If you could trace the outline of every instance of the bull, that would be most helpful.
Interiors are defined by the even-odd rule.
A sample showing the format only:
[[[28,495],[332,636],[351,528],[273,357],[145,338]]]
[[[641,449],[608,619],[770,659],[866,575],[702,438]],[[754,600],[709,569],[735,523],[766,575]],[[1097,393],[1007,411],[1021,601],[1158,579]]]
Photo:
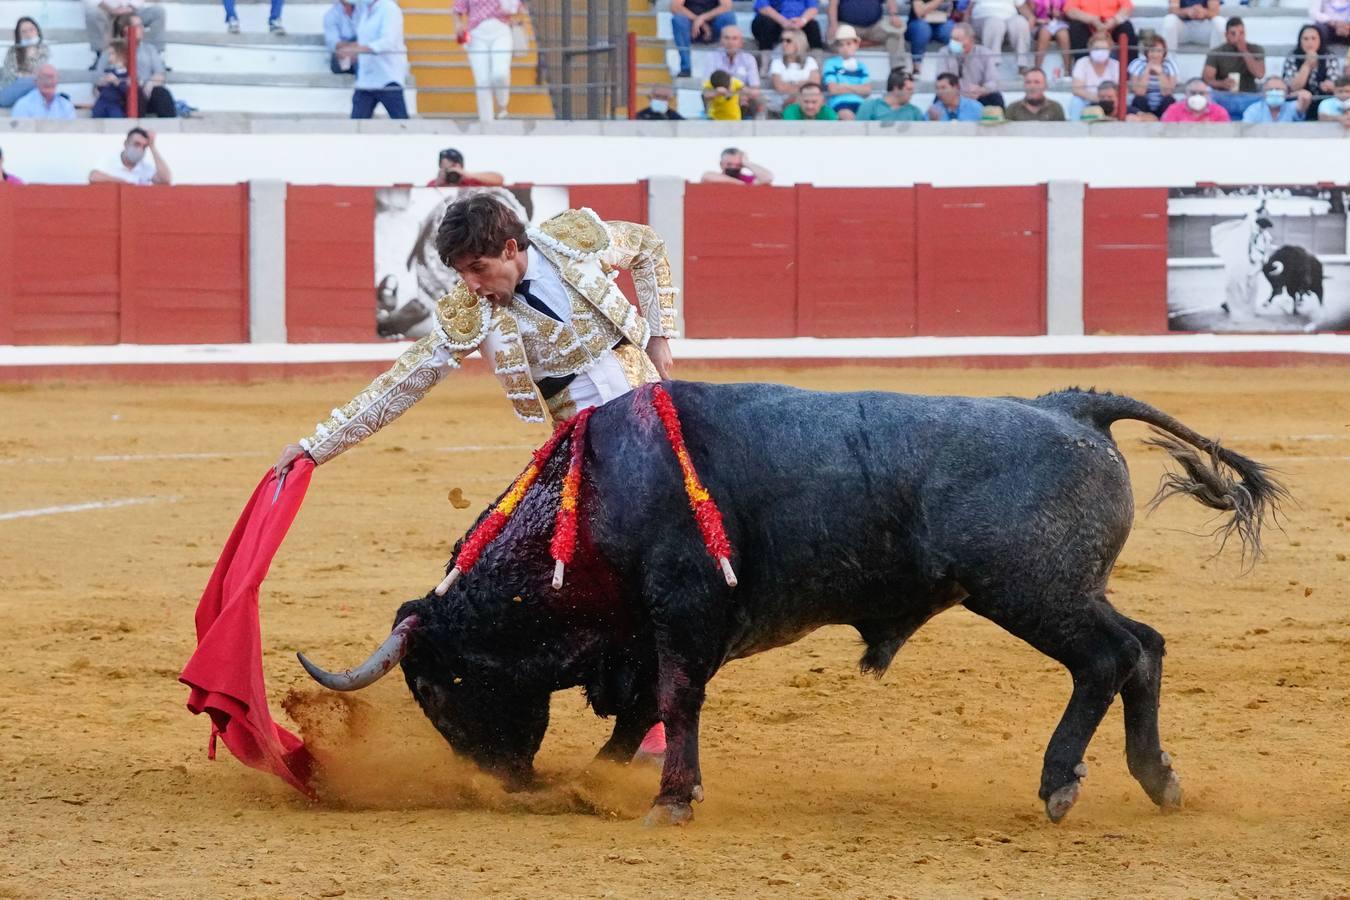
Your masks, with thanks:
[[[411,694],[452,748],[517,789],[530,786],[554,691],[581,686],[595,714],[616,719],[598,758],[626,762],[655,721],[667,725],[668,749],[649,823],[681,823],[692,818],[691,802],[703,798],[697,729],[708,682],[726,662],[789,644],[827,624],[851,625],[863,640],[860,671],[881,677],[907,639],[930,618],[956,605],[986,617],[1069,669],[1074,691],[1045,751],[1039,794],[1050,820],[1058,823],[1078,799],[1088,742],[1117,694],[1123,699],[1128,768],[1154,803],[1165,810],[1181,805],[1180,781],[1161,745],[1157,720],[1165,640],[1156,630],[1117,611],[1106,598],[1107,578],[1132,526],[1134,506],[1126,463],[1110,435],[1113,421],[1145,421],[1182,470],[1166,475],[1154,503],[1179,492],[1225,514],[1224,536],[1235,533],[1253,558],[1260,553],[1261,528],[1288,495],[1267,467],[1205,438],[1170,416],[1130,397],[1072,389],[1031,399],[908,396],[881,392],[829,394],[761,384],[721,385],[675,382],[668,387],[679,409],[689,452],[723,514],[740,585],[730,588],[707,554],[686,498],[679,467],[642,389],[599,408],[590,419],[577,555],[561,591],[552,588],[549,542],[568,453],[556,453],[497,540],[444,598],[431,593],[399,607],[391,635],[364,664],[334,675],[299,657],[310,674],[329,689],[352,690],[369,685],[400,661]]]
[[[1319,306],[1324,305],[1323,284],[1323,268],[1319,259],[1304,248],[1292,245],[1285,245],[1274,251],[1263,264],[1262,271],[1271,287],[1271,295],[1264,305],[1269,306],[1281,292],[1286,292],[1291,299],[1294,313],[1298,311],[1300,303],[1310,294],[1317,298]]]

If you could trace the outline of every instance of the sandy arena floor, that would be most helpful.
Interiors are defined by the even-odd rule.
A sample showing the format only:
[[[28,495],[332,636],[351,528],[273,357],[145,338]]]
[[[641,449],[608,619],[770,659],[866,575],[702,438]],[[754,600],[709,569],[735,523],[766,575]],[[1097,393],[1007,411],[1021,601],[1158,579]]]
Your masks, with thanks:
[[[574,692],[559,694],[539,765],[557,784],[541,794],[508,796],[455,760],[394,677],[344,707],[305,678],[292,654],[301,647],[331,665],[356,663],[385,635],[395,606],[436,583],[451,540],[517,471],[542,433],[517,423],[489,377],[458,375],[386,432],[320,471],[263,593],[265,664],[277,716],[287,693],[329,769],[320,806],[228,757],[206,760],[207,719],[189,716],[177,675],[194,646],[192,612],[217,554],[252,487],[280,448],[359,387],[358,381],[173,387],[52,386],[0,388],[0,513],[96,501],[151,497],[145,504],[0,520],[0,615],[5,640],[0,676],[0,897],[753,896],[863,897],[1032,896],[1336,897],[1350,891],[1350,375],[1337,368],[969,371],[844,368],[702,372],[714,380],[779,380],[826,389],[876,387],[919,392],[1028,395],[1077,382],[1131,393],[1279,468],[1300,503],[1289,508],[1287,534],[1268,533],[1269,559],[1245,576],[1234,550],[1215,560],[1204,508],[1179,498],[1138,523],[1115,574],[1112,601],[1168,638],[1162,736],[1187,789],[1185,812],[1161,816],[1126,772],[1118,703],[1089,750],[1090,778],[1066,822],[1051,826],[1036,795],[1042,751],[1069,695],[1069,677],[1055,663],[959,607],[918,633],[881,683],[855,673],[860,644],[853,630],[828,628],[791,647],[732,664],[713,682],[702,731],[707,798],[690,828],[646,830],[638,824],[655,790],[656,772],[624,770],[587,782],[575,777],[609,731]],[[1115,432],[1131,463],[1138,502],[1149,499],[1163,467],[1160,452],[1142,447],[1143,426],[1124,422]],[[445,497],[456,486],[474,503],[455,511]]]

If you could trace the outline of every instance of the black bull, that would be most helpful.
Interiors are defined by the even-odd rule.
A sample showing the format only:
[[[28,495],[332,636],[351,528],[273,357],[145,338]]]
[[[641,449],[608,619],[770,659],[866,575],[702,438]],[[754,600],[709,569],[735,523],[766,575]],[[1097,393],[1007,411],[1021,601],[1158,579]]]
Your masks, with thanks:
[[[1157,720],[1164,642],[1157,630],[1122,615],[1105,598],[1107,579],[1132,525],[1133,499],[1125,462],[1110,436],[1110,423],[1124,418],[1148,422],[1184,472],[1167,476],[1158,498],[1181,492],[1230,515],[1225,528],[1259,554],[1261,525],[1286,495],[1264,466],[1218,445],[1153,407],[1126,397],[1071,390],[1031,400],[817,393],[770,385],[712,385],[675,382],[670,386],[697,469],[722,510],[740,584],[730,589],[702,544],[673,454],[644,390],[597,409],[590,421],[578,552],[561,592],[552,589],[549,544],[568,452],[558,452],[496,542],[444,598],[433,594],[401,605],[392,636],[365,665],[333,676],[300,659],[324,685],[347,690],[368,685],[400,659],[413,696],[453,749],[517,787],[529,785],[554,691],[581,685],[597,715],[616,717],[601,758],[627,762],[652,724],[665,722],[669,746],[651,820],[685,821],[702,792],[697,730],[707,683],[726,662],[794,642],[823,625],[851,624],[863,638],[862,671],[882,675],[906,640],[932,616],[961,603],[1064,665],[1073,676],[1073,694],[1045,753],[1039,794],[1052,821],[1061,819],[1076,800],[1088,742],[1118,692],[1123,699],[1128,768],[1158,806],[1179,806],[1180,786],[1160,742]]]

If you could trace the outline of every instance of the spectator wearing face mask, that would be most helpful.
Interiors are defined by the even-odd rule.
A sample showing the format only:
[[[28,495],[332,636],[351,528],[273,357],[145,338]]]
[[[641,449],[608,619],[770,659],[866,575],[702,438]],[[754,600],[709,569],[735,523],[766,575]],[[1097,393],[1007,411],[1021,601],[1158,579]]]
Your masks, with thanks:
[[[1194,78],[1187,82],[1185,89],[1185,101],[1172,104],[1161,117],[1161,121],[1170,123],[1181,122],[1185,123],[1206,122],[1228,122],[1232,119],[1223,107],[1211,101],[1209,87],[1202,78]]]
[[[455,148],[445,148],[438,153],[438,170],[435,178],[428,182],[428,187],[480,187],[501,186],[504,182],[504,177],[500,173],[489,171],[470,172],[464,169],[464,156]]]
[[[737,148],[732,147],[723,150],[720,156],[720,170],[703,174],[701,181],[705,183],[721,183],[743,185],[771,185],[773,178],[773,173],[765,167],[751,163],[747,153]]]
[[[1082,121],[1108,121],[1117,119],[1118,82],[1107,80],[1098,84],[1096,102],[1085,107],[1079,116]]]
[[[1007,107],[1006,116],[1007,121],[1065,121],[1065,112],[1060,104],[1046,96],[1047,81],[1044,72],[1038,68],[1031,68],[1023,76],[1024,97]]]
[[[1263,94],[1263,101],[1251,105],[1243,112],[1242,123],[1249,124],[1293,123],[1304,121],[1312,101],[1312,94],[1306,90],[1290,92],[1284,80],[1279,76],[1270,76],[1262,82]]]
[[[938,73],[951,74],[957,78],[961,94],[986,106],[1004,107],[1003,97],[998,89],[998,63],[999,55],[988,48],[976,43],[973,27],[969,23],[961,22],[952,29],[952,37],[947,46],[939,55]]]
[[[330,55],[330,69],[335,74],[355,74],[356,58],[344,56],[340,59],[337,52],[339,45],[354,43],[357,37],[357,17],[355,4],[346,0],[335,0],[323,17],[323,26],[325,45]]]
[[[852,25],[841,24],[836,31],[836,44],[840,54],[826,60],[822,70],[822,81],[829,96],[829,104],[841,120],[853,120],[864,99],[872,93],[871,78],[867,68],[856,56],[861,41]]]
[[[0,107],[11,107],[17,100],[36,88],[36,72],[39,67],[49,62],[49,48],[43,40],[41,30],[34,18],[22,17],[17,21],[14,32],[15,38],[14,43],[6,52],[0,75]]]
[[[819,84],[809,83],[802,86],[796,102],[789,104],[784,110],[782,116],[784,120],[809,120],[838,121],[839,115],[826,102],[823,90]]]
[[[1100,84],[1104,81],[1111,79],[1114,73],[1118,71],[1118,65],[1112,56],[1110,39],[1105,35],[1100,34],[1092,37],[1088,45],[1088,53],[1076,62],[1073,69],[1071,85],[1074,98],[1070,110],[1070,118],[1079,118],[1084,107],[1096,103]]]
[[[128,133],[121,151],[90,172],[88,179],[90,183],[124,183],[136,185],[167,185],[172,183],[172,176],[168,165],[159,151],[154,133],[140,128],[133,128]]]
[[[11,111],[12,118],[25,119],[75,120],[76,112],[71,100],[59,91],[58,71],[50,63],[38,67],[35,88],[15,103]]]
[[[663,85],[657,85],[651,89],[648,107],[641,110],[635,115],[638,120],[683,120],[683,116],[672,107],[674,92],[670,87]]]
[[[1142,55],[1135,58],[1128,66],[1129,84],[1131,95],[1130,112],[1159,116],[1173,103],[1179,73],[1175,63],[1168,54],[1168,45],[1162,38],[1155,36],[1145,40]]]
[[[1206,58],[1202,72],[1202,80],[1213,90],[1212,101],[1224,108],[1231,118],[1239,118],[1247,107],[1260,100],[1259,81],[1266,76],[1264,47],[1246,41],[1245,24],[1240,17],[1235,16],[1226,20],[1226,42],[1214,48]]]
[[[984,107],[980,102],[962,94],[959,81],[956,75],[951,73],[942,73],[937,78],[934,103],[928,109],[928,118],[932,121],[944,122],[955,121],[979,122],[982,118]]]
[[[1076,52],[1081,52],[1088,47],[1091,39],[1098,34],[1105,34],[1112,44],[1118,43],[1121,37],[1125,36],[1131,49],[1137,43],[1134,27],[1129,18],[1134,6],[1129,0],[1066,0],[1064,11],[1069,24],[1070,46]],[[1133,58],[1133,48],[1129,57]]]
[[[914,91],[914,83],[912,75],[904,68],[898,67],[891,70],[888,76],[885,95],[878,97],[874,97],[864,101],[857,114],[857,119],[865,121],[923,121],[925,117],[922,111],[911,102]]]
[[[1342,76],[1336,80],[1333,89],[1333,96],[1323,100],[1317,109],[1317,120],[1323,122],[1338,122],[1344,127],[1350,129],[1350,76]]]

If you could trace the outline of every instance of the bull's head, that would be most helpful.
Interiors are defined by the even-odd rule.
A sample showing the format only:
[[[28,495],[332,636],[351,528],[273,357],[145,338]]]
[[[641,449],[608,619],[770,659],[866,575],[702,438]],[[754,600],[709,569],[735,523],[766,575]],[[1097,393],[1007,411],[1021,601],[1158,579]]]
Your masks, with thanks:
[[[476,627],[464,608],[462,588],[445,598],[429,593],[425,598],[404,604],[397,613],[392,633],[362,665],[341,672],[329,673],[298,653],[300,662],[314,679],[332,690],[351,691],[369,686],[401,662],[408,685],[421,707],[453,749],[503,781],[509,789],[524,789],[533,782],[533,761],[547,729],[551,686],[531,672],[531,666]]]

